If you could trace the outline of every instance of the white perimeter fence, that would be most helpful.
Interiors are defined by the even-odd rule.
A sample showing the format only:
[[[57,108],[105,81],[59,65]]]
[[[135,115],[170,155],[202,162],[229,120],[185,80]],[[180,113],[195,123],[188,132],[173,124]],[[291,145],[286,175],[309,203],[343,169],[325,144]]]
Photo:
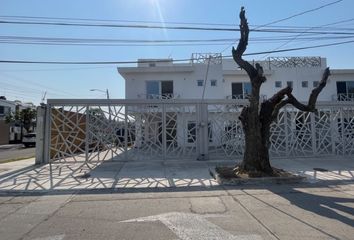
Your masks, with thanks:
[[[141,160],[200,159],[218,159],[241,158],[243,153],[244,143],[244,137],[241,124],[238,118],[243,106],[247,105],[246,101],[230,99],[201,101],[195,100],[99,100],[51,99],[46,106],[38,109],[37,162],[93,161],[112,160],[124,161]],[[279,115],[276,123],[272,124],[272,129],[270,153],[272,157],[310,156],[333,155],[354,155],[354,102],[348,102],[320,103],[317,104],[318,113],[312,113],[302,112],[290,106],[286,106]]]

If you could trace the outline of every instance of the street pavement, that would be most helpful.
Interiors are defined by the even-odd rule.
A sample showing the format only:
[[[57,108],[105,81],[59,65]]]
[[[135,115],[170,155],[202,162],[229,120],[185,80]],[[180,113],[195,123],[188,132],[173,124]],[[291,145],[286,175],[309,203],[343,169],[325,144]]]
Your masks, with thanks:
[[[91,168],[82,166],[77,168],[78,163],[64,164],[52,164],[52,173],[47,169],[49,165],[34,167],[31,163],[35,159],[16,162],[17,166],[7,164],[7,171],[0,172],[0,239],[47,240],[78,239],[150,239],[162,240],[213,239],[243,239],[354,239],[354,164],[352,158],[304,158],[302,159],[274,159],[273,165],[307,176],[309,181],[297,184],[261,184],[230,186],[221,186],[210,176],[209,169],[221,164],[232,164],[232,162],[156,162],[152,163],[136,162],[106,162]],[[326,168],[328,172],[313,171],[314,167]],[[4,164],[0,164],[0,169],[5,168]],[[69,175],[68,169],[72,170]]]
[[[25,148],[23,144],[9,144],[7,145],[0,145],[0,163],[3,162],[11,160],[21,159],[30,158],[35,156],[35,148],[33,147],[29,148]]]

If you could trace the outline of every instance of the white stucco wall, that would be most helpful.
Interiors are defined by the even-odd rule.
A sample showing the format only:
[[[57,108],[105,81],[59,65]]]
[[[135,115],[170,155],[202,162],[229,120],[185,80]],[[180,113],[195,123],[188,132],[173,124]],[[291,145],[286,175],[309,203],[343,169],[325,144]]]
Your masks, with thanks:
[[[174,89],[174,95],[182,99],[201,99],[203,94],[203,87],[197,86],[197,80],[204,80],[206,75],[207,68],[207,64],[184,64],[168,62],[157,62],[155,67],[150,67],[141,63],[139,67],[121,68],[118,69],[119,73],[123,76],[126,81],[126,99],[146,98],[146,81],[150,81],[154,80],[161,81],[173,81]],[[310,94],[313,88],[313,82],[321,80],[323,72],[326,67],[326,59],[322,58],[320,66],[294,67],[276,67],[271,65],[266,61],[261,62],[267,81],[261,86],[261,94],[269,98],[280,89],[286,86],[288,80],[293,82],[293,95],[297,97],[300,101],[307,101]],[[247,74],[237,66],[232,59],[223,59],[222,64],[211,64],[209,67],[207,83],[205,89],[205,99],[224,99],[232,94],[231,86],[232,82],[249,82]],[[327,85],[322,91],[318,98],[319,101],[333,101],[333,97],[336,93],[336,81],[354,81],[354,70],[333,70]],[[283,82],[281,88],[275,88],[275,81]],[[214,87],[210,86],[210,80],[217,80],[217,86]],[[302,81],[308,81],[308,87],[302,87]]]

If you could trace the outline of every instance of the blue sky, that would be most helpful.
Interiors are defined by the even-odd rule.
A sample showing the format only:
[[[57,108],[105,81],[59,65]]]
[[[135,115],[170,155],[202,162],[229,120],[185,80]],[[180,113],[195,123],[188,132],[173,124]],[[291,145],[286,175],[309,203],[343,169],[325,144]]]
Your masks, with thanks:
[[[245,6],[248,20],[251,25],[263,25],[329,3],[336,0],[274,0],[270,1],[258,0],[247,1],[231,0],[121,0],[74,0],[41,1],[29,0],[24,1],[14,0],[1,0],[0,20],[10,20],[6,16],[46,17],[55,18],[74,18],[111,20],[166,22],[209,23],[233,24],[238,27],[238,14],[241,6]],[[108,89],[112,98],[124,98],[124,81],[117,72],[117,65],[56,65],[34,64],[10,64],[0,63],[0,95],[5,95],[10,100],[32,101],[37,104],[41,101],[42,96],[47,90],[47,98],[104,98],[106,94],[99,92],[90,92],[89,89]],[[0,60],[59,61],[118,61],[135,60],[139,58],[162,58],[171,57],[175,59],[188,58],[195,52],[221,52],[230,44],[216,45],[172,46],[77,46],[10,44],[0,42]],[[81,27],[9,24],[0,23],[0,36],[105,39],[171,40],[186,39],[238,39],[239,32],[213,31],[185,31],[179,30]],[[308,27],[321,26],[332,23],[353,18],[354,0],[344,0],[330,6],[275,24],[273,26],[295,26]],[[343,45],[298,51],[273,54],[269,56],[320,56],[327,57],[328,65],[332,68],[354,68],[354,42]],[[273,50],[285,42],[262,43],[256,42],[250,42],[247,52],[255,52]],[[337,39],[323,40],[313,41],[293,41],[281,48],[302,47],[348,40],[353,39]],[[250,39],[258,37],[277,37],[286,35],[270,33],[257,33],[251,32]],[[354,20],[332,26],[344,29],[354,28]],[[256,55],[249,59],[262,59],[265,55]],[[227,48],[222,54],[230,55],[231,49]],[[39,21],[48,21],[44,19]]]

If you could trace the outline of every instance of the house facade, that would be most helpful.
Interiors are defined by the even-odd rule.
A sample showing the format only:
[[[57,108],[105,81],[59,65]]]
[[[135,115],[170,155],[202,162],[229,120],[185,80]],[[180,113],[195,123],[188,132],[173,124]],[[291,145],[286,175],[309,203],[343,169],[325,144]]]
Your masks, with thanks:
[[[238,151],[236,155],[241,154],[243,147],[243,137],[241,125],[238,120],[238,116],[251,91],[251,86],[246,72],[238,67],[232,59],[222,59],[221,54],[196,54],[189,63],[176,63],[171,59],[140,59],[136,67],[119,67],[118,71],[125,80],[126,100],[151,100],[164,102],[166,106],[158,105],[149,105],[131,108],[127,107],[128,111],[133,117],[135,136],[134,146],[138,147],[166,144],[165,149],[182,149],[186,151],[197,146],[196,139],[202,140],[206,142],[198,145],[205,146],[206,150],[200,149],[196,152],[210,154],[214,152],[216,156],[221,151],[231,155]],[[270,58],[264,61],[250,63],[262,65],[267,80],[261,87],[261,98],[266,99],[272,97],[274,93],[288,85],[293,86],[293,95],[301,101],[307,101],[312,89],[317,86],[327,65],[325,58],[317,57],[284,57],[280,58]],[[354,101],[354,70],[331,69],[331,75],[327,85],[318,97],[318,102],[332,104],[336,102]],[[280,129],[282,136],[288,130],[294,135],[288,145],[297,144],[316,133],[310,131],[316,131],[313,126],[314,118],[309,114],[296,111],[279,116],[289,119],[281,121],[285,122],[289,121],[290,126],[289,130]],[[342,126],[333,123],[334,132],[340,133],[340,129],[349,127],[344,118]],[[283,146],[284,143],[276,143],[280,138],[273,136],[274,146]],[[330,115],[320,113],[316,118],[326,117]],[[308,149],[312,148],[316,141],[312,141]],[[187,103],[183,105],[173,104],[178,102]],[[326,125],[333,120],[326,120]],[[348,121],[352,124],[352,116]],[[199,102],[200,106],[192,105]],[[278,148],[273,152],[279,152]]]
[[[241,99],[245,99],[250,92],[251,88],[249,79],[245,71],[239,68],[232,59],[222,59],[221,55],[214,55],[208,64],[208,58],[202,58],[201,62],[194,59],[189,63],[174,63],[172,59],[139,59],[136,67],[119,67],[118,71],[125,80],[125,89],[126,99]],[[293,94],[301,101],[306,101],[313,88],[317,86],[327,65],[325,58],[317,57],[282,57],[280,58],[269,58],[268,60],[257,62],[250,62],[254,64],[257,63],[262,64],[267,81],[261,86],[261,94],[264,99],[268,98],[287,85],[293,86]],[[319,96],[318,101],[343,101],[354,100],[354,69],[331,69],[331,74],[330,79],[326,87]]]

